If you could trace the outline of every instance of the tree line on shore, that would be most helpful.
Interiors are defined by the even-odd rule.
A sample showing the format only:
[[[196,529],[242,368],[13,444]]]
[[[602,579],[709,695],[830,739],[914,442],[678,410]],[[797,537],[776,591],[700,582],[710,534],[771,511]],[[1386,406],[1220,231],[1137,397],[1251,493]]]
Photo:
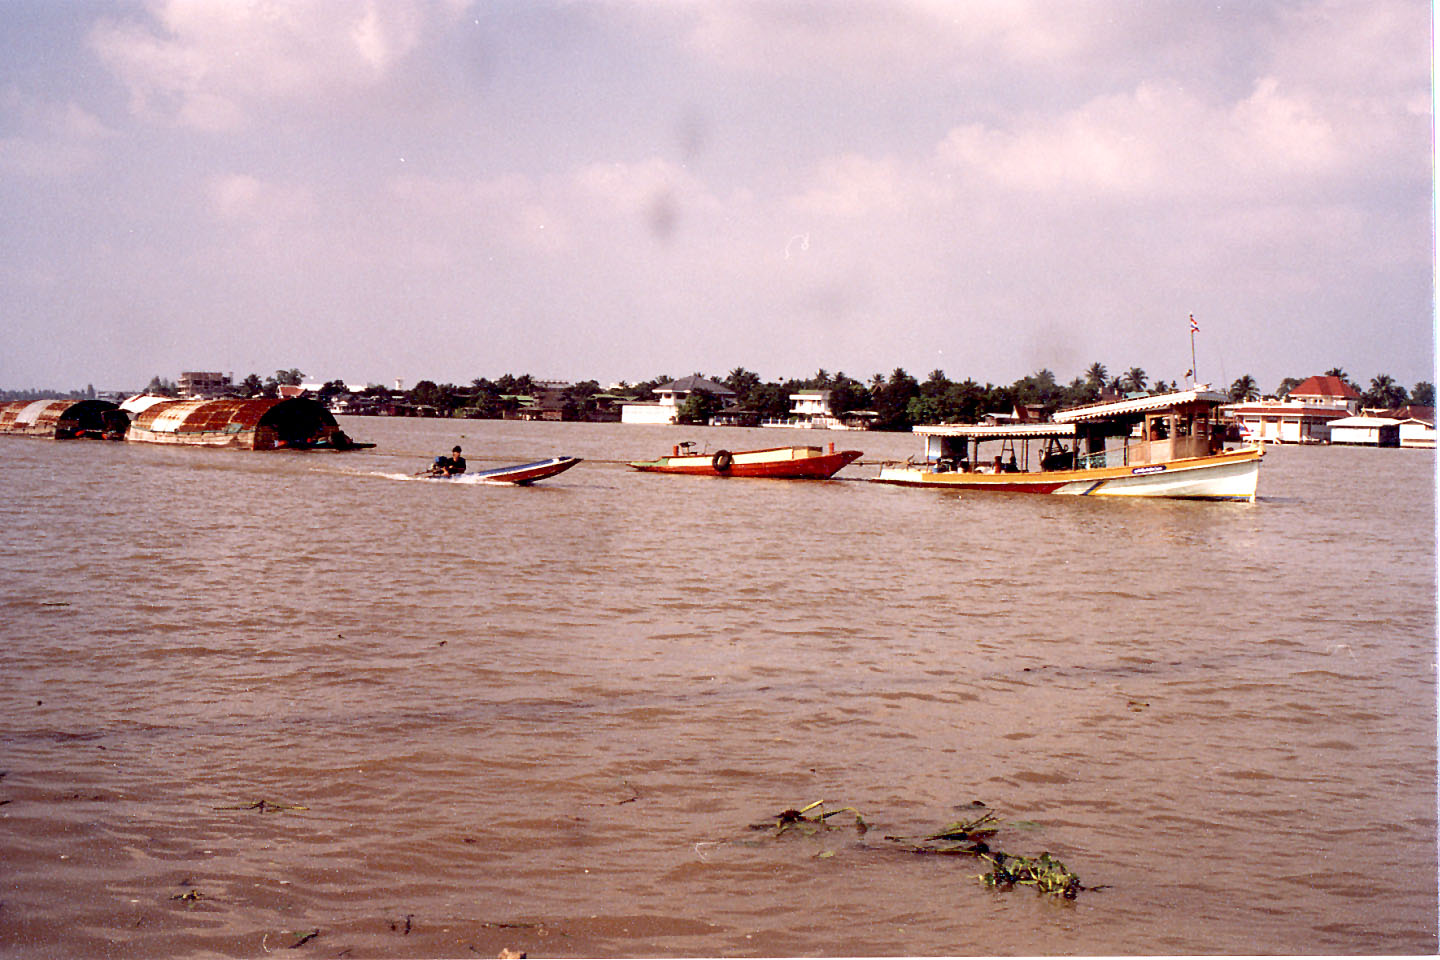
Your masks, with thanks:
[[[1104,363],[1096,362],[1065,385],[1048,369],[1042,369],[1006,385],[952,380],[941,369],[932,370],[922,382],[897,366],[888,376],[878,372],[865,381],[820,369],[810,378],[764,381],[757,373],[738,366],[723,377],[697,374],[733,390],[729,405],[761,418],[784,418],[791,412],[790,395],[803,390],[829,390],[831,409],[839,416],[855,411],[872,411],[874,429],[905,430],[916,424],[977,421],[990,412],[1007,412],[1017,405],[1050,410],[1096,402],[1108,397],[1140,393],[1161,393],[1180,388],[1180,383],[1151,378],[1138,366],[1113,375]],[[516,412],[544,386],[536,377],[506,374],[494,380],[478,377],[466,386],[423,380],[404,392],[374,385],[353,393],[342,380],[327,382],[316,397],[324,403],[343,396],[361,411],[369,405],[395,404],[432,410],[436,415],[494,419]],[[653,400],[653,389],[674,379],[665,374],[636,384],[622,382],[604,390],[594,379],[568,384],[557,392],[566,419],[586,420],[609,403]],[[1395,408],[1405,404],[1434,405],[1434,385],[1423,380],[1408,391],[1387,374],[1379,374],[1364,388],[1338,367],[1324,372],[1351,384],[1368,408]],[[276,396],[281,385],[300,385],[305,374],[290,368],[263,379],[253,372],[232,388],[236,397]],[[681,405],[680,416],[685,422],[702,423],[728,406],[719,396],[697,390]],[[1253,376],[1245,373],[1230,385],[1227,392],[1232,401],[1260,399],[1261,393]],[[4,399],[35,399],[60,396],[82,399],[96,396],[93,386],[66,394],[36,391],[0,391]],[[156,376],[143,392],[172,396],[178,393],[173,383]],[[1284,398],[1306,378],[1285,377],[1271,396]]]

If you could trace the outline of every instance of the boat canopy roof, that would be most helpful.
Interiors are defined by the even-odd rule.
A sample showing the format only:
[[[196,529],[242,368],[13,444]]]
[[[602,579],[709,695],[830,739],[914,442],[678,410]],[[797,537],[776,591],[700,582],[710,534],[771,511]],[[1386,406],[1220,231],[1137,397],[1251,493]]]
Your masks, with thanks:
[[[1056,424],[1124,418],[1197,403],[1217,406],[1229,402],[1228,396],[1202,387],[1189,390],[1090,405],[1057,412],[1053,417]]]
[[[1074,423],[1011,423],[1007,424],[953,424],[919,425],[913,428],[914,433],[927,436],[963,437],[980,440],[1055,438],[1067,438],[1076,436],[1076,428]]]

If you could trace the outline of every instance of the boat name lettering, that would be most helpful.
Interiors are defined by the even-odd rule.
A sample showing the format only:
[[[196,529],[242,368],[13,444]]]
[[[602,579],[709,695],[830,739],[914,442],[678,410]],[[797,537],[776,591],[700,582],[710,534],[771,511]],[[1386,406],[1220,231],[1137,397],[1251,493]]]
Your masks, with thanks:
[[[1132,475],[1138,475],[1158,473],[1166,471],[1166,465],[1162,464],[1153,464],[1144,466],[1137,467],[1132,470]]]

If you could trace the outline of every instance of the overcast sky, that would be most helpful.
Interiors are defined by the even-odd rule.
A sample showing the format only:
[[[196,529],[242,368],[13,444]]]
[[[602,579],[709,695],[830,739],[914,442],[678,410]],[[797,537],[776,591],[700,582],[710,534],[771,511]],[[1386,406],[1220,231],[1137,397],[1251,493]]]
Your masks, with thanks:
[[[187,369],[262,374],[297,367],[314,380],[460,382],[507,373],[607,382],[751,368],[767,380],[841,371],[862,380],[895,368],[1005,384],[1044,367],[1066,382],[1094,362],[1180,380],[1190,365],[1189,314],[1196,315],[1199,378],[1225,384],[1250,372],[1264,389],[1338,365],[1363,385],[1383,371],[1407,387],[1434,378],[1431,5],[1423,0],[1271,3],[1264,0],[893,0],[800,1],[182,0],[154,3],[2,0],[0,21],[0,387],[131,389]]]

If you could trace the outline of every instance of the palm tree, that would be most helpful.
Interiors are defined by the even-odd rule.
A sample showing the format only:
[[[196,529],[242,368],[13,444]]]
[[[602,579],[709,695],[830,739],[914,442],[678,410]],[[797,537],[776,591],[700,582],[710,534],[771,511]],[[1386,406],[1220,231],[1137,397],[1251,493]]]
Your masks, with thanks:
[[[1371,379],[1371,389],[1365,393],[1364,398],[1369,405],[1389,409],[1403,405],[1406,399],[1406,391],[1387,374],[1382,373]]]
[[[1276,391],[1276,395],[1282,399],[1288,397],[1295,387],[1304,381],[1294,377],[1285,377],[1280,383]]]
[[[1255,379],[1249,374],[1245,374],[1233,382],[1229,390],[1229,398],[1233,401],[1246,401],[1258,399],[1259,393]]]
[[[1325,376],[1333,376],[1339,378],[1342,382],[1347,384],[1359,391],[1358,387],[1345,371],[1339,367],[1333,367],[1325,371]]]
[[[760,376],[756,373],[748,370],[742,366],[734,368],[727,376],[724,382],[742,400],[748,396],[750,392],[762,382]]]
[[[1122,384],[1129,390],[1135,392],[1145,391],[1148,376],[1142,368],[1136,367],[1132,367],[1125,374],[1122,379]]]
[[[1108,371],[1105,365],[1097,361],[1091,364],[1085,373],[1085,384],[1092,386],[1098,391],[1104,388],[1106,384]]]

